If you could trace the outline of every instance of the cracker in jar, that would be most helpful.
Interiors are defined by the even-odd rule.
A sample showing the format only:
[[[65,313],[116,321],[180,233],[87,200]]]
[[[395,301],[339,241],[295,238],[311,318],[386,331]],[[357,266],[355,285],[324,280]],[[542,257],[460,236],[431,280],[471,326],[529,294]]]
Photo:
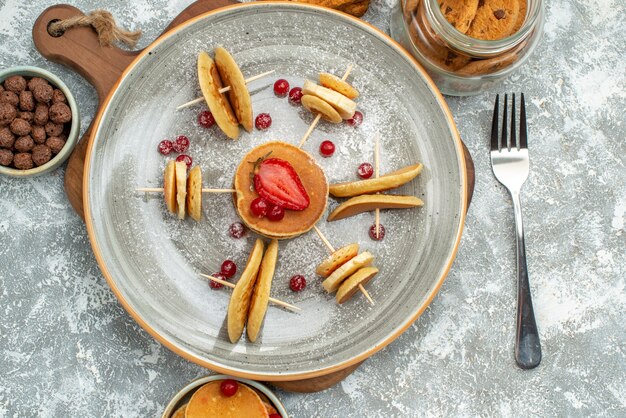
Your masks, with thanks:
[[[496,40],[504,38],[512,34],[516,25],[520,11],[520,0],[482,0],[482,4],[479,6],[474,19],[471,24],[466,34],[474,38],[484,40]]]

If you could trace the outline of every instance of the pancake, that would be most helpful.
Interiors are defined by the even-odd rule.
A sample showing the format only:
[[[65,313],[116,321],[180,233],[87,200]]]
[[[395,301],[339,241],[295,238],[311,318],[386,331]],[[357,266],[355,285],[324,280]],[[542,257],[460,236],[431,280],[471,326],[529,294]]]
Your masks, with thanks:
[[[235,174],[234,182],[235,196],[235,206],[240,217],[249,229],[268,238],[285,239],[291,238],[307,232],[318,222],[325,212],[328,198],[329,185],[322,169],[308,153],[290,144],[276,141],[264,144],[251,150],[242,160]],[[253,162],[271,152],[270,158],[278,158],[289,162],[295,169],[310,199],[310,205],[302,211],[285,210],[285,217],[280,221],[271,221],[267,218],[258,218],[250,213],[250,203],[259,196],[252,187],[252,180]]]

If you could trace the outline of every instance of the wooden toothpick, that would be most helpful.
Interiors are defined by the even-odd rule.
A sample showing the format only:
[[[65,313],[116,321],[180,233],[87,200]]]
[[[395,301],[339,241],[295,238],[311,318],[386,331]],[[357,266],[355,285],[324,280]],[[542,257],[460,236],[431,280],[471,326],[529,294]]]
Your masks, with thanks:
[[[183,104],[177,107],[176,110],[180,110],[184,108],[189,107],[195,104],[203,102],[205,100],[203,96],[193,100],[189,102]],[[249,78],[245,80],[245,83],[248,84],[256,80],[271,74],[275,72],[275,70],[271,70],[254,76]],[[219,88],[219,92],[223,94],[231,90],[231,86],[227,86],[220,89]]]
[[[286,302],[281,301],[272,297],[269,297],[269,301],[274,304],[285,308],[295,312],[300,312],[302,308],[299,308]],[[220,279],[209,275],[203,274],[198,274],[202,277],[208,278],[208,279],[221,284],[232,289],[235,288],[235,284]]]
[[[322,241],[324,243],[331,254],[335,252],[336,251],[332,245],[317,226],[315,225],[314,224],[314,229],[317,234]],[[371,305],[375,305],[374,301],[369,294],[362,284],[359,284],[358,287],[359,289],[369,302]]]
[[[379,169],[380,165],[379,156],[379,134],[376,134],[375,139],[375,147],[374,151],[375,165],[375,178],[379,178]],[[380,208],[375,208],[375,230],[376,238],[379,239],[380,237]]]
[[[230,189],[208,188],[202,188],[202,193],[233,193],[237,191],[234,189]],[[140,192],[157,193],[161,193],[165,190],[162,188],[137,188],[136,191]]]
[[[312,122],[304,135],[300,141],[299,146],[299,148],[303,148],[302,147],[305,143],[319,122],[321,118],[321,113],[318,113],[315,118]],[[347,68],[342,78],[343,82],[347,79],[353,68],[353,64],[350,64]]]

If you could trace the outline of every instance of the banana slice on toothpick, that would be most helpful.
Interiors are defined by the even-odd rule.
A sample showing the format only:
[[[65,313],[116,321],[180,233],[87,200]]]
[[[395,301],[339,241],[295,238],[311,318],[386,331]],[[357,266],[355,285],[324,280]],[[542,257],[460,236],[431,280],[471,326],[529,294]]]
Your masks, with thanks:
[[[331,184],[329,188],[329,193],[336,197],[348,197],[379,192],[396,188],[410,181],[419,175],[423,169],[423,165],[419,163],[414,165],[408,166],[401,169],[380,177],[352,182],[348,182]]]
[[[366,251],[348,261],[336,270],[323,281],[322,285],[326,291],[330,293],[336,291],[344,280],[361,268],[369,266],[374,260],[374,256]]]
[[[175,164],[176,192],[177,208],[178,218],[184,221],[186,214],[186,196],[187,165],[181,161],[176,161]]]
[[[342,94],[328,88],[320,86],[306,79],[302,88],[302,93],[305,95],[310,95],[318,97],[333,107],[338,112],[342,119],[349,119],[353,117],[356,110],[356,103]]]
[[[240,124],[243,126],[246,131],[251,132],[253,128],[253,114],[251,98],[243,75],[239,67],[234,59],[227,50],[218,46],[215,50],[215,63],[224,84],[231,87],[228,95],[230,103]]]
[[[198,57],[198,77],[202,93],[216,122],[222,131],[231,139],[237,139],[239,135],[239,124],[237,119],[234,114],[231,106],[227,99],[219,90],[223,85],[217,67],[214,62],[206,52],[201,52]]]
[[[371,195],[367,194],[353,197],[342,203],[333,210],[328,217],[327,221],[333,221],[353,216],[365,212],[372,211],[376,209],[403,209],[423,206],[423,201],[415,196],[389,195],[379,194]]]

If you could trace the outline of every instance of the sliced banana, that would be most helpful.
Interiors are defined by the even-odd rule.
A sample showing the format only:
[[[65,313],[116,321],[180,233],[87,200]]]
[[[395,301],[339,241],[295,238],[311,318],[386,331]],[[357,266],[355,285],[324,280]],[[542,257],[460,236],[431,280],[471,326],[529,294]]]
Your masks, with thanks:
[[[423,169],[423,165],[419,163],[414,165],[408,166],[380,177],[352,182],[347,182],[330,185],[329,190],[330,194],[336,197],[348,197],[375,193],[396,188],[410,181],[419,175]]]
[[[327,221],[334,221],[377,209],[402,209],[423,206],[423,201],[415,196],[389,195],[379,194],[370,195],[366,194],[350,198],[335,208],[328,217]]]
[[[230,86],[231,90],[228,93],[230,103],[240,124],[250,133],[253,128],[253,114],[251,98],[243,75],[238,65],[229,52],[222,47],[215,48],[215,63],[224,84]]]
[[[345,263],[324,280],[322,284],[325,290],[330,293],[336,291],[344,280],[361,268],[369,266],[374,261],[374,257],[370,252],[365,251]]]
[[[198,57],[198,74],[199,82],[203,95],[216,122],[222,131],[231,139],[237,139],[239,135],[239,125],[231,106],[225,96],[218,91],[222,86],[220,75],[214,62],[206,52],[201,52]]]
[[[278,248],[278,241],[274,238],[268,246],[263,257],[257,276],[256,283],[252,297],[248,315],[247,325],[246,330],[248,337],[251,342],[255,342],[257,338],[265,316],[268,304],[272,281],[274,274],[277,260]]]
[[[345,81],[340,78],[328,73],[320,73],[319,77],[320,83],[322,86],[333,90],[351,99],[355,99],[359,96],[359,92],[355,88]]]
[[[339,249],[332,253],[329,257],[319,264],[316,270],[317,274],[323,277],[327,277],[341,266],[351,259],[358,255],[359,248],[359,244],[355,243],[343,247]]]
[[[164,199],[168,210],[173,213],[176,213],[177,209],[176,196],[176,179],[175,160],[170,160],[167,164],[164,171]]]
[[[262,239],[257,239],[249,256],[246,266],[239,279],[232,293],[229,304],[227,318],[227,325],[229,338],[232,343],[236,343],[241,337],[247,319],[251,297],[263,255],[264,245]]]
[[[360,269],[353,274],[342,283],[336,293],[336,301],[341,304],[350,299],[359,289],[359,285],[365,286],[379,271],[376,267],[365,267]]]
[[[179,219],[184,220],[186,215],[186,190],[187,168],[186,163],[178,160],[175,164],[176,191],[177,209]]]
[[[187,192],[186,201],[187,211],[192,218],[197,221],[201,221],[202,207],[202,172],[199,166],[195,166],[189,173],[187,181]]]
[[[302,93],[305,95],[310,95],[315,96],[325,101],[335,109],[343,119],[349,119],[353,117],[356,110],[356,103],[342,94],[328,88],[320,86],[306,79],[302,88]]]
[[[339,113],[329,104],[323,100],[315,96],[309,95],[303,95],[301,99],[301,103],[305,108],[313,113],[319,113],[322,117],[324,119],[332,123],[339,123],[343,120]]]

